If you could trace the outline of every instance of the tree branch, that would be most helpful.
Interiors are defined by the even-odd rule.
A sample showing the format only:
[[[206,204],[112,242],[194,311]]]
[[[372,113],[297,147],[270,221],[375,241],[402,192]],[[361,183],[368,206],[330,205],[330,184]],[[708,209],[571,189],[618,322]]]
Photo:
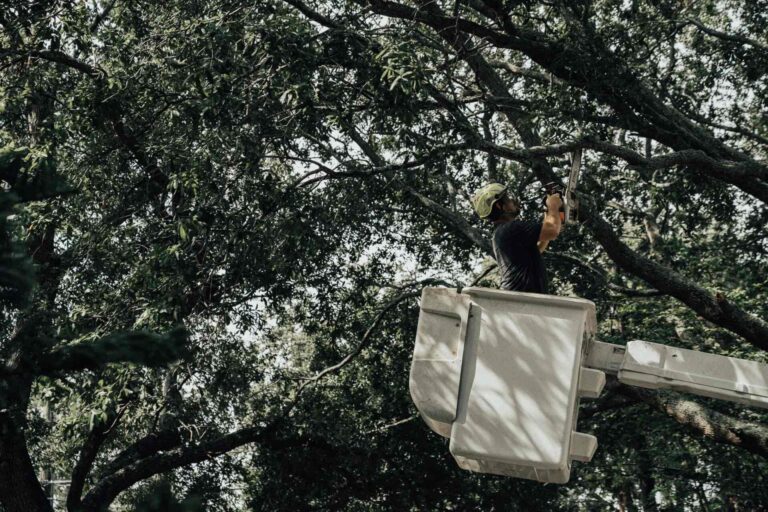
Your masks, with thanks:
[[[326,27],[333,29],[343,29],[344,27],[326,16],[325,16],[314,10],[299,0],[282,0],[294,7],[301,12],[304,16]]]
[[[451,211],[427,197],[412,188],[406,190],[421,203],[425,207],[440,217],[458,232],[464,236],[487,254],[495,258],[491,244],[488,239],[486,234],[471,225],[461,216]]]
[[[762,320],[729,303],[723,295],[714,296],[694,282],[684,277],[665,266],[643,257],[624,244],[608,223],[600,217],[590,212],[585,200],[581,202],[584,222],[598,241],[605,249],[609,257],[622,269],[641,278],[663,293],[675,297],[706,319],[741,336],[754,345],[764,350],[768,350],[768,324]]]
[[[124,405],[109,415],[105,420],[96,422],[82,446],[78,458],[71,475],[69,488],[66,501],[67,509],[71,511],[77,510],[80,507],[83,489],[96,457],[101,447],[128,407]]]
[[[582,261],[578,258],[562,253],[552,252],[549,251],[544,254],[545,258],[560,259],[583,268],[595,276],[609,289],[627,296],[636,297],[656,297],[664,294],[658,290],[652,289],[648,290],[627,288],[610,282],[605,272],[590,265]]]
[[[106,71],[100,68],[92,66],[87,63],[74,58],[63,52],[55,50],[17,50],[0,48],[0,57],[8,56],[12,55],[17,56],[27,56],[41,59],[46,61],[65,65],[90,77],[98,80],[102,80],[107,76]]]
[[[152,432],[139,439],[123,450],[102,469],[100,475],[102,479],[117,472],[122,469],[131,465],[142,459],[162,451],[177,447],[183,442],[183,437],[178,429],[175,428],[167,430],[162,430],[158,432]]]
[[[764,161],[753,160],[739,161],[713,158],[703,151],[691,149],[678,151],[652,158],[648,158],[630,149],[619,146],[588,136],[566,143],[542,146],[538,143],[523,149],[517,149],[499,145],[480,137],[471,125],[458,118],[460,125],[467,132],[468,144],[475,149],[534,166],[537,158],[562,155],[579,147],[592,149],[621,158],[630,164],[630,168],[650,170],[681,166],[695,172],[699,172],[724,182],[734,185],[764,202],[768,204],[768,166]],[[517,110],[501,109],[513,120],[513,124],[519,124],[522,112]],[[444,98],[439,104],[448,108],[457,117],[458,105]],[[493,103],[502,105],[509,100],[501,96],[494,96]]]
[[[562,80],[551,74],[542,73],[528,68],[524,68],[515,65],[507,61],[491,60],[488,62],[492,67],[502,69],[512,74],[527,77],[544,83],[551,84],[566,85]]]
[[[41,356],[35,360],[22,362],[14,368],[6,368],[0,373],[1,377],[27,372],[37,375],[53,375],[92,369],[98,369],[109,363],[128,362],[150,367],[162,366],[184,357],[186,353],[187,335],[182,329],[175,329],[162,335],[145,332],[124,332],[110,334],[92,343],[83,343],[62,346]]]
[[[768,46],[765,45],[756,40],[743,36],[731,34],[713,29],[705,25],[697,19],[693,18],[685,18],[678,23],[682,26],[692,24],[705,33],[723,40],[737,43],[750,45],[764,52],[768,52]]]
[[[687,427],[696,434],[713,440],[719,443],[737,446],[760,456],[768,458],[768,427],[760,424],[744,421],[709,409],[698,403],[691,400],[678,398],[671,393],[649,390],[622,385],[618,391],[628,397],[641,400],[674,419],[679,423]]]
[[[325,368],[311,377],[304,380],[297,391],[297,395],[302,393],[307,386],[315,383],[322,379],[328,374],[336,372],[347,365],[357,356],[358,356],[367,345],[371,335],[378,326],[381,320],[387,312],[406,299],[418,297],[421,291],[402,293],[386,304],[375,317],[373,322],[365,332],[357,347],[337,363]]]
[[[121,492],[136,483],[157,474],[167,472],[180,467],[214,458],[245,444],[256,442],[272,432],[262,427],[249,427],[228,434],[211,441],[188,446],[178,447],[162,453],[156,453],[120,469],[98,481],[90,490],[82,501],[82,512],[99,512],[106,509],[117,496]]]
[[[704,152],[697,150],[683,150],[651,158],[647,158],[639,153],[589,136],[585,136],[570,142],[538,146],[532,146],[520,149],[499,145],[483,139],[467,143],[470,147],[512,160],[524,163],[530,163],[537,158],[556,156],[568,153],[580,147],[592,149],[621,158],[630,164],[629,168],[662,169],[677,166],[684,166],[729,183],[739,183],[743,180],[756,178],[768,180],[768,165],[758,161],[740,162],[713,159]],[[768,195],[761,195],[760,199],[768,203]]]
[[[401,425],[410,422],[419,417],[419,414],[415,414],[410,416],[393,422],[370,430],[363,432],[364,435],[369,435],[381,432]]]
[[[108,4],[104,8],[96,17],[92,23],[89,28],[90,32],[92,33],[96,32],[103,21],[107,18],[117,2],[117,0],[110,0]]]
[[[743,127],[727,125],[713,121],[698,113],[686,109],[685,114],[699,122],[715,128],[739,134],[743,136],[765,145],[768,145],[768,139],[754,132]]]

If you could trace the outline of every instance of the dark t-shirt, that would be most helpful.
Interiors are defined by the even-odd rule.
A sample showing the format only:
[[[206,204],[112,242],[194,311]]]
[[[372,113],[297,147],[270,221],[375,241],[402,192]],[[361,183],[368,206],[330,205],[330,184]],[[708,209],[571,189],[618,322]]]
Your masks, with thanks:
[[[541,222],[516,220],[497,225],[493,235],[493,248],[501,274],[501,289],[537,293],[547,294],[546,276],[543,261],[537,246],[542,226]]]

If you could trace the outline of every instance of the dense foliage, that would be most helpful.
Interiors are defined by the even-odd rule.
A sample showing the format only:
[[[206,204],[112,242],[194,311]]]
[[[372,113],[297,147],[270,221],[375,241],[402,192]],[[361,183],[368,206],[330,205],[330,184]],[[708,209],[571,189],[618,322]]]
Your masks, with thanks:
[[[419,420],[408,396],[408,373],[421,287],[498,283],[489,254],[489,228],[472,215],[468,195],[488,179],[511,183],[525,204],[524,217],[539,218],[542,183],[564,179],[571,149],[585,148],[580,225],[567,228],[545,253],[553,290],[596,302],[602,339],[616,344],[640,339],[765,362],[768,345],[765,224],[768,220],[768,2],[757,1],[525,1],[237,0],[80,2],[52,1],[5,3],[0,11],[0,246],[0,502],[8,512],[51,508],[93,511],[116,505],[143,510],[759,510],[768,507],[768,417],[759,410],[610,384],[600,400],[582,404],[580,430],[595,433],[601,445],[591,464],[577,465],[569,485],[554,486],[459,471],[444,443]]]

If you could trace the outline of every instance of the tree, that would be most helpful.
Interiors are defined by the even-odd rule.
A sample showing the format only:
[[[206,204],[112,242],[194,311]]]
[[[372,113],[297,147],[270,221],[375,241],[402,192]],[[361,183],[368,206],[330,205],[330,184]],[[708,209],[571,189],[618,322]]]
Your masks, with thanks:
[[[20,202],[2,230],[8,292],[4,305],[0,464],[0,501],[7,510],[45,510],[48,506],[34,469],[47,466],[70,481],[65,504],[69,510],[103,510],[116,500],[127,506],[161,507],[144,495],[153,493],[213,509],[392,508],[589,509],[617,505],[626,509],[765,507],[768,497],[758,484],[768,447],[765,415],[738,407],[612,386],[604,396],[581,414],[601,441],[599,455],[562,488],[461,473],[414,415],[405,386],[420,288],[427,285],[493,284],[487,227],[472,217],[467,194],[487,180],[512,181],[533,217],[541,200],[534,184],[563,179],[567,153],[580,146],[586,153],[579,226],[568,229],[546,254],[554,289],[592,299],[598,305],[603,340],[619,343],[636,338],[761,360],[766,343],[764,275],[767,173],[765,5],[730,2],[402,2],[367,0],[336,2],[206,0],[202,2],[41,3],[8,7],[0,17],[2,179]],[[47,403],[53,415],[41,418],[36,404]],[[242,489],[242,497],[220,492],[221,487]],[[31,292],[29,263],[35,264],[35,287]]]

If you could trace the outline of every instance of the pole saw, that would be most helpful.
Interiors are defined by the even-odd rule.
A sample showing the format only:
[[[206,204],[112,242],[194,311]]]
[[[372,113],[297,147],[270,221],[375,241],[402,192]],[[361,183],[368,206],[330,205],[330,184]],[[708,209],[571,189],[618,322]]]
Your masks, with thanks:
[[[567,224],[574,224],[578,223],[578,200],[575,194],[581,169],[582,151],[580,147],[571,152],[571,168],[566,188],[557,182],[551,182],[544,185],[543,190],[547,195],[551,195],[555,194],[560,195],[563,204],[560,209],[561,221]]]

